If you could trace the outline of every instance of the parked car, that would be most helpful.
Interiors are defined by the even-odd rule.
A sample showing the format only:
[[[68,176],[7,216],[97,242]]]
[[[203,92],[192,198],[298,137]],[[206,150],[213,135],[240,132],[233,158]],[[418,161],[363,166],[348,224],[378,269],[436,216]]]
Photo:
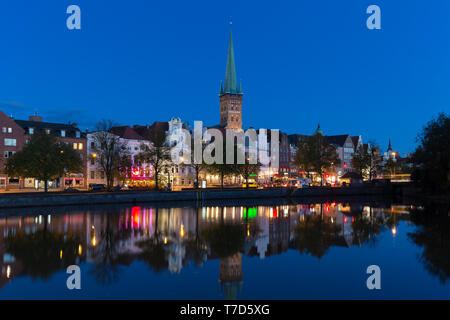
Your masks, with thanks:
[[[89,186],[89,190],[92,191],[104,191],[106,188],[105,184],[90,184]]]

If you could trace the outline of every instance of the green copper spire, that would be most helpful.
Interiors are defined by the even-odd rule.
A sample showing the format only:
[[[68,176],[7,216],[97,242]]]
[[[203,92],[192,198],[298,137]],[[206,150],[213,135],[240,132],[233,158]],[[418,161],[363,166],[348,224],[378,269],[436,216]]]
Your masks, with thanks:
[[[242,90],[242,80],[240,80],[238,94],[242,94],[243,93]]]
[[[228,52],[227,61],[226,73],[225,82],[225,90],[224,88],[225,93],[229,93],[236,94],[237,92],[237,83],[236,76],[235,61],[233,45],[232,36],[232,30],[230,30],[230,35]]]
[[[221,80],[220,89],[220,95],[224,94],[223,85],[222,81]]]
[[[319,134],[323,136],[323,132],[320,126],[320,123],[319,123],[317,128],[315,132],[315,134]]]

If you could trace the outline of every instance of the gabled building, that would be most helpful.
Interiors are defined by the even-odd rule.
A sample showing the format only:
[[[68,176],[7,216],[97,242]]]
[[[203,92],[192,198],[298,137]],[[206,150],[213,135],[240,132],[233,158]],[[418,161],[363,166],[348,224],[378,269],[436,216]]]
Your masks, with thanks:
[[[177,145],[182,149],[187,148],[188,144],[183,129],[188,131],[187,125],[182,122],[180,118],[172,118],[170,121],[166,122],[155,121],[152,125],[134,125],[133,129],[142,136],[147,138],[150,137],[152,132],[161,131],[166,133],[166,144],[171,148]],[[179,165],[173,164],[164,175],[165,180],[170,181],[172,187],[177,188],[189,187],[193,186],[194,180],[194,170],[189,166]]]
[[[127,155],[131,164],[131,167],[121,168],[120,170],[126,185],[131,188],[138,187],[149,187],[153,186],[154,181],[152,168],[149,164],[143,163],[139,160],[138,156],[141,151],[141,144],[146,144],[150,145],[150,143],[146,140],[134,129],[128,126],[118,126],[110,128],[110,133],[119,138],[119,143],[124,143],[127,147]],[[88,185],[97,184],[107,184],[105,172],[95,159],[99,156],[95,152],[95,132],[91,132],[87,134],[88,144],[88,155],[89,159],[87,168],[88,176]],[[114,182],[115,185],[122,183],[117,177]]]

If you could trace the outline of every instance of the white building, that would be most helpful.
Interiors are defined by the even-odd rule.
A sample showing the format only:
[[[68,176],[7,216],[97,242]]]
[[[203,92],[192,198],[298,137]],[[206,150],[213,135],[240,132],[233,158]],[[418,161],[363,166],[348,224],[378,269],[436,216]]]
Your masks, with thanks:
[[[111,130],[111,134],[119,138],[119,143],[124,143],[127,147],[127,154],[130,158],[132,164],[131,168],[125,168],[127,178],[126,184],[130,187],[151,187],[153,184],[153,172],[150,164],[142,163],[139,162],[137,157],[141,151],[141,144],[152,145],[147,141],[134,130],[128,126],[122,126],[120,127],[113,127]],[[95,132],[87,133],[87,138],[88,144],[87,149],[88,159],[87,164],[88,186],[94,184],[106,184],[106,176],[103,169],[99,164],[97,160],[98,155],[95,151],[95,140],[94,138]],[[116,176],[113,185],[122,184]]]

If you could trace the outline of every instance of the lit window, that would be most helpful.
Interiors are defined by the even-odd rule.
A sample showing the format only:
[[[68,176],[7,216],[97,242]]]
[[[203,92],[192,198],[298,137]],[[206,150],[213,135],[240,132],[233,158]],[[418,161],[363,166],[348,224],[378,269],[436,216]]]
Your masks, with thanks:
[[[66,135],[66,131],[65,130],[61,130],[61,137],[65,137]]]
[[[50,134],[50,129],[45,129],[46,134]]]
[[[34,134],[34,128],[29,128],[29,132],[30,136],[32,134]]]
[[[12,133],[12,128],[8,128],[8,133]]]
[[[4,145],[7,146],[16,146],[16,139],[6,139],[5,137],[4,141]]]
[[[2,128],[2,133],[6,133],[7,132],[7,128],[5,127]]]
[[[81,150],[83,150],[83,143],[79,143],[78,145],[78,149]]]
[[[76,151],[77,147],[77,143],[73,143],[73,149],[75,149]]]

